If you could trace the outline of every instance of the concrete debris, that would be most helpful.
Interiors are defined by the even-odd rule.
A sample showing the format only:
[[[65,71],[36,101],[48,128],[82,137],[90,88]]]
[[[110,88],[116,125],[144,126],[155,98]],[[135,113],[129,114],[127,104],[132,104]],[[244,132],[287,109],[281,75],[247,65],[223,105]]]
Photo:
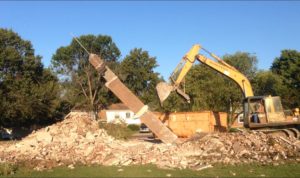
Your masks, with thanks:
[[[87,165],[92,164],[124,166],[128,165],[145,164],[155,164],[161,168],[173,168],[201,170],[209,168],[218,163],[229,164],[252,163],[254,162],[264,164],[281,164],[288,160],[300,161],[300,152],[299,141],[295,138],[285,138],[269,135],[259,132],[250,131],[234,133],[214,133],[203,136],[196,136],[189,140],[178,145],[169,145],[161,143],[154,143],[137,140],[124,141],[115,139],[107,134],[105,130],[99,129],[97,122],[91,119],[89,114],[72,112],[63,121],[50,126],[36,131],[22,140],[8,146],[0,145],[0,162],[6,162],[17,163],[22,162],[32,166],[36,170],[42,170],[64,165],[73,170],[76,164]]]

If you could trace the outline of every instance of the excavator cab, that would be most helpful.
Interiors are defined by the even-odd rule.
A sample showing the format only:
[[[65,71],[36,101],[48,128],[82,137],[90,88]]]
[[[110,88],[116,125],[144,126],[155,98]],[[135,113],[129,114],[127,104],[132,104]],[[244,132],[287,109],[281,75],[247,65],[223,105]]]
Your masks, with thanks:
[[[285,116],[280,97],[278,96],[255,96],[251,97],[247,97],[244,101],[244,126],[248,128],[257,128],[266,127],[270,126],[270,127],[296,124],[296,123]]]

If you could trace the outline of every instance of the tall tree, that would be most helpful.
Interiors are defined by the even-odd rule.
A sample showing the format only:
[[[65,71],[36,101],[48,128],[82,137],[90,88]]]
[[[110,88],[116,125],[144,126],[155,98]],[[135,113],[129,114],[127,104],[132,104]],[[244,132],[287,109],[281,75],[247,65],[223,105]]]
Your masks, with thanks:
[[[159,101],[157,96],[155,87],[157,83],[161,80],[158,73],[153,71],[157,66],[156,58],[149,55],[147,51],[145,51],[140,48],[136,48],[132,50],[129,53],[120,64],[119,75],[121,79],[141,100],[149,105],[151,109],[155,110],[159,109]]]
[[[290,93],[288,88],[283,82],[283,77],[274,73],[270,71],[258,71],[256,75],[252,83],[253,83],[254,91],[256,95],[261,96],[271,95],[274,96],[281,96],[282,102],[284,107],[286,107],[290,101],[291,99]]]
[[[63,84],[64,88],[65,99],[73,105],[71,106],[83,108],[96,112],[100,108],[106,107],[113,100],[115,100],[114,96],[104,86],[104,81],[101,77],[96,71],[90,64],[88,60],[88,55],[82,47],[73,39],[70,45],[59,48],[53,56],[52,61],[53,66],[57,73],[61,75],[64,80]],[[120,51],[110,36],[102,35],[94,36],[96,35],[81,35],[78,39],[89,52],[99,55],[107,64],[110,68],[114,69],[118,63],[118,59],[120,55]]]
[[[239,71],[242,73],[251,81],[254,77],[257,71],[257,63],[258,61],[256,56],[251,54],[247,52],[241,52],[239,51],[231,55],[229,54],[223,56],[223,60],[229,64],[233,66]]]
[[[25,124],[40,123],[45,123],[50,122],[56,116],[59,105],[57,78],[48,69],[44,69],[41,60],[41,56],[34,56],[34,50],[30,42],[22,39],[19,35],[11,30],[4,29],[0,29],[0,93],[1,97],[0,108],[0,124],[6,126],[20,126]]]
[[[280,57],[276,58],[273,63],[271,67],[272,72],[279,75],[283,77],[284,86],[285,85],[289,88],[290,102],[288,103],[289,107],[299,107],[300,105],[300,52],[299,52],[295,50],[283,50],[281,53]],[[287,96],[282,96],[285,97]]]
[[[191,99],[191,110],[197,111],[198,110],[203,110],[224,111],[228,111],[231,103],[239,102],[242,98],[242,94],[237,84],[224,76],[202,64],[199,64],[194,66],[188,74],[186,78],[186,92],[190,95]]]
[[[163,103],[160,110],[164,112],[170,112],[187,111],[191,111],[192,107],[192,105],[187,103],[185,99],[175,92],[171,92],[167,99],[163,102]],[[189,92],[188,94],[190,94]]]

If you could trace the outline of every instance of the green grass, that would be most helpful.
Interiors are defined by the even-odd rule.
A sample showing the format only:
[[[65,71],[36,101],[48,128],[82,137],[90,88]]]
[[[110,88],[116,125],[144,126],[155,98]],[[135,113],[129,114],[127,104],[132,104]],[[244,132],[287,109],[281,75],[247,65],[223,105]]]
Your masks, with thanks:
[[[41,171],[33,171],[27,168],[20,168],[12,175],[9,177],[170,177],[168,176],[175,177],[300,177],[300,164],[292,163],[276,166],[267,166],[251,165],[225,166],[219,165],[212,168],[205,169],[201,171],[195,171],[187,169],[183,170],[174,169],[170,170],[166,169],[160,169],[153,165],[125,166],[127,167],[109,166],[108,167],[102,166],[76,166],[75,169],[71,169],[64,167],[54,168],[53,170]]]
[[[13,174],[17,171],[18,167],[16,165],[4,163],[1,163],[0,166],[0,176],[5,176]]]

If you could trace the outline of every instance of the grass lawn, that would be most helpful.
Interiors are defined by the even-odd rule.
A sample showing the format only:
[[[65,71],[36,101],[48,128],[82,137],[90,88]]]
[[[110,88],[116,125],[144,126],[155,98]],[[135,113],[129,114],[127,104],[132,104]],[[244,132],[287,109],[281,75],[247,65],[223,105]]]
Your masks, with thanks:
[[[14,175],[4,177],[300,177],[300,164],[291,163],[287,164],[278,166],[267,166],[249,165],[229,166],[225,166],[219,165],[212,168],[205,169],[200,171],[194,171],[186,169],[184,170],[180,170],[176,169],[172,170],[164,169],[160,169],[153,165],[125,166],[124,167],[112,166],[104,167],[106,166],[78,166],[74,169],[70,169],[65,167],[60,167],[52,170],[42,171],[41,172],[29,170],[28,168],[18,168]]]

